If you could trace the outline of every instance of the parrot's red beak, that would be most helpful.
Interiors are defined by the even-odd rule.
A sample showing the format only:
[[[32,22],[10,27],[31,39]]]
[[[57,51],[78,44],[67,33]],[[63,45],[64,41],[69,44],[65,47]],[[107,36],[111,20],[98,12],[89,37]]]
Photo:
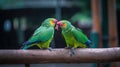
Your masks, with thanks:
[[[56,23],[59,21],[56,19],[52,20]]]
[[[61,25],[61,22],[59,20],[56,25],[55,29],[58,30],[58,29]]]

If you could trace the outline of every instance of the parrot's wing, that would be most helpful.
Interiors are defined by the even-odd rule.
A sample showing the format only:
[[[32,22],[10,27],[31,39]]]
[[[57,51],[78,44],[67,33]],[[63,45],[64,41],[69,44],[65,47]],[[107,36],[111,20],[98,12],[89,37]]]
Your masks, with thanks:
[[[40,32],[42,28],[43,28],[45,27],[41,26],[35,30],[33,35],[34,35]]]
[[[72,31],[73,35],[77,41],[82,42],[80,43],[85,43],[88,39],[86,35],[81,31],[83,30],[81,30],[77,28],[78,29],[74,28],[70,31]]]
[[[53,27],[45,28],[47,27],[42,27],[42,28],[38,30],[38,31],[34,33],[32,37],[27,41],[27,44],[33,44],[41,42],[44,42],[50,39],[50,37],[51,39],[54,33],[54,28]]]

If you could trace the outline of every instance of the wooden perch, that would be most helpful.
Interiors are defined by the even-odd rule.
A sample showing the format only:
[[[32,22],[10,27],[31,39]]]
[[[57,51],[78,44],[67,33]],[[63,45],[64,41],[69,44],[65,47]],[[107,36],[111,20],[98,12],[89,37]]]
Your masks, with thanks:
[[[114,48],[79,48],[75,50],[75,55],[74,55],[71,57],[69,53],[69,49],[53,49],[53,51],[45,50],[0,50],[0,64],[26,64],[41,63],[91,63],[106,62],[115,62],[120,61],[120,48],[116,48],[118,47]]]

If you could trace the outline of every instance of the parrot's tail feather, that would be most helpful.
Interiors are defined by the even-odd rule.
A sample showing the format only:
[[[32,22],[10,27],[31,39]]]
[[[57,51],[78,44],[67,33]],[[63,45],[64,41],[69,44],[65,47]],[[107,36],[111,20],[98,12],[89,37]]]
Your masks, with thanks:
[[[25,50],[31,47],[28,45],[26,45],[24,46],[20,49]]]
[[[20,48],[20,49],[25,50],[28,48],[30,48],[24,45],[21,47]]]
[[[91,45],[93,43],[89,40],[85,43],[89,48]]]
[[[32,46],[33,46],[38,43],[42,41],[37,41],[31,42],[27,41],[25,42],[24,42],[22,47],[20,48],[24,50],[25,50],[31,47]]]
[[[19,49],[21,49],[25,50],[29,48],[29,45],[32,44],[28,41],[24,42],[22,47]]]
[[[25,50],[29,47],[23,47],[22,50]]]
[[[27,45],[32,44],[28,41],[27,41],[23,43],[23,45]]]
[[[31,42],[27,41],[24,43],[22,44],[25,45],[36,44],[42,41],[37,41]]]

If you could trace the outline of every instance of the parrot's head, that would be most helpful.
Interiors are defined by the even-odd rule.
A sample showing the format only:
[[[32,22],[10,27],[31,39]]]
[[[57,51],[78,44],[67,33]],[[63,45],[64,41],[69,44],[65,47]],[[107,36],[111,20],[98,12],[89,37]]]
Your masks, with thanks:
[[[53,18],[46,18],[48,19],[44,20],[43,25],[46,26],[50,26],[54,27],[55,25],[58,21],[57,19]]]
[[[70,29],[72,25],[71,24],[69,21],[65,20],[60,20],[62,21],[58,21],[56,26],[55,29],[58,29],[60,27],[65,30]]]

